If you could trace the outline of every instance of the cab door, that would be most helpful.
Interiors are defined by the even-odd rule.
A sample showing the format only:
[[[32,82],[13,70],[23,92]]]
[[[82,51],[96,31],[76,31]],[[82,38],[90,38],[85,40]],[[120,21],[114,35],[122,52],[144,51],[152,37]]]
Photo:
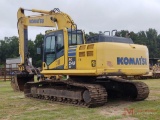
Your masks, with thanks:
[[[64,31],[61,30],[53,32],[46,36],[44,46],[45,44],[44,55],[44,62],[46,63],[47,67],[47,69],[64,69],[64,41],[63,32]]]
[[[44,62],[46,63],[47,67],[48,70],[49,68],[49,67],[56,59],[56,48],[55,50],[56,42],[56,36],[52,35],[48,35],[50,36],[46,36],[44,44],[45,45],[44,49],[45,47],[44,52]],[[53,67],[56,67],[54,64]]]

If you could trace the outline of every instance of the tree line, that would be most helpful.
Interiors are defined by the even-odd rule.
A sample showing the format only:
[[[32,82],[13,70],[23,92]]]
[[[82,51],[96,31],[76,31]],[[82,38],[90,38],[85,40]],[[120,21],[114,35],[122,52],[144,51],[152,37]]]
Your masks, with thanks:
[[[5,37],[4,40],[0,40],[0,65],[4,64],[5,63],[7,58],[16,58],[20,56],[19,53],[19,45],[18,38],[17,36],[14,36],[10,37]],[[28,45],[29,57],[33,58],[32,59],[32,64],[37,67],[41,67],[42,59],[42,54],[37,54],[37,48],[41,48],[42,47],[44,35],[40,34],[36,35],[36,36],[35,40],[28,40]]]
[[[139,31],[138,33],[130,32],[126,30],[123,30],[119,32],[117,32],[117,36],[128,37],[125,35],[129,35],[130,39],[131,38],[135,44],[139,44],[146,45],[148,47],[149,51],[149,57],[152,58],[160,58],[160,34],[158,34],[157,30],[151,28],[146,31]]]
[[[160,58],[160,34],[158,34],[157,30],[151,28],[145,31],[140,31],[136,33],[132,31],[130,32],[127,30],[122,30],[115,33],[115,36],[124,37],[130,37],[133,41],[136,44],[140,44],[145,45],[148,47],[149,51],[149,57],[152,58]],[[6,37],[2,40],[0,40],[0,65],[4,64],[7,58],[14,58],[19,57],[19,47],[18,38],[17,36],[14,36],[10,37]],[[41,67],[42,59],[42,54],[38,55],[37,54],[37,48],[42,48],[43,41],[44,35],[42,34],[38,34],[35,39],[36,40],[28,40],[28,49],[30,54],[29,55],[32,59],[32,61],[33,65],[37,67]],[[87,38],[91,36],[97,35],[98,33],[89,32],[89,33],[85,35],[86,37]]]

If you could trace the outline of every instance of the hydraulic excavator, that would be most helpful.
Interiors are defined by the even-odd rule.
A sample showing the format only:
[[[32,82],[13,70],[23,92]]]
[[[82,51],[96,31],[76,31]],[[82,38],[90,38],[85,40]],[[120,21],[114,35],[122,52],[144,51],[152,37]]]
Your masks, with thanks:
[[[111,37],[109,42],[104,42],[103,41],[96,43],[85,43],[85,39],[83,31],[77,29],[77,26],[71,18],[70,16],[56,8],[50,11],[37,10],[33,9],[28,11],[36,12],[40,13],[39,15],[29,16],[25,16],[24,11],[29,9],[20,8],[18,11],[18,22],[19,44],[19,53],[21,57],[21,63],[19,67],[20,72],[16,74],[12,81],[13,89],[17,90],[24,91],[25,96],[38,99],[42,99],[60,102],[70,104],[81,106],[91,107],[95,107],[103,105],[107,102],[108,97],[121,97],[132,100],[143,100],[147,98],[149,94],[149,88],[145,83],[141,82],[135,82],[119,78],[114,76],[133,75],[140,75],[145,74],[149,72],[148,51],[147,47],[143,45],[137,45],[130,41],[124,40],[118,38]],[[58,29],[46,33],[44,40],[42,71],[40,72],[35,69],[28,60],[27,29],[28,26],[55,27]],[[66,75],[70,77],[66,80],[59,80],[55,79],[54,75]],[[36,82],[34,80],[34,75],[38,74],[40,81]],[[101,39],[106,39],[104,35],[104,38],[98,38]],[[112,40],[117,39],[114,41]]]

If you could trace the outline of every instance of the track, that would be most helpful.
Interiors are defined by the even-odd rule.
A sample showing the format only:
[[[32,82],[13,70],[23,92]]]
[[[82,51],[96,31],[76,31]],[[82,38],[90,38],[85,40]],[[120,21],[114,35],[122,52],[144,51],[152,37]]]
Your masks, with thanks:
[[[107,101],[107,93],[104,87],[100,85],[94,84],[89,84],[81,83],[70,81],[61,81],[49,80],[45,80],[47,81],[36,82],[38,83],[28,82],[24,87],[24,92],[26,97],[31,97],[40,99],[44,99],[54,101],[61,102],[65,103],[70,104],[88,107],[96,107],[104,105]]]
[[[70,80],[49,80],[38,82],[29,82],[25,84],[24,89],[24,93],[26,97],[34,98],[38,99],[54,101],[77,106],[88,107],[96,107],[104,105],[107,101],[107,98],[111,95],[116,95],[117,93],[126,98],[132,100],[136,101],[143,100],[147,98],[149,94],[149,89],[147,85],[145,83],[141,82],[133,82],[129,80],[121,79],[122,78],[106,77],[108,78],[104,78],[96,79],[96,82],[90,83],[79,82]]]
[[[105,81],[109,81],[107,82],[101,82],[104,84],[102,84],[106,89],[107,91],[112,90],[110,91],[114,90],[118,92],[125,98],[129,99],[133,101],[138,101],[143,100],[147,98],[149,94],[149,89],[147,85],[145,83],[141,82],[134,82],[130,80],[126,80],[121,78],[115,77],[108,77],[104,79],[100,79],[98,80]],[[101,84],[100,81],[99,83]],[[111,92],[110,94],[112,94]]]

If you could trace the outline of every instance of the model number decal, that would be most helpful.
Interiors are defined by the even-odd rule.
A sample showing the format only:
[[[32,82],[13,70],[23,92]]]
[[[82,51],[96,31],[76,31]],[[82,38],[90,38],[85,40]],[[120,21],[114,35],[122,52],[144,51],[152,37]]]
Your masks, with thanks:
[[[74,57],[69,57],[68,60],[68,68],[71,69],[76,69],[76,58]]]

